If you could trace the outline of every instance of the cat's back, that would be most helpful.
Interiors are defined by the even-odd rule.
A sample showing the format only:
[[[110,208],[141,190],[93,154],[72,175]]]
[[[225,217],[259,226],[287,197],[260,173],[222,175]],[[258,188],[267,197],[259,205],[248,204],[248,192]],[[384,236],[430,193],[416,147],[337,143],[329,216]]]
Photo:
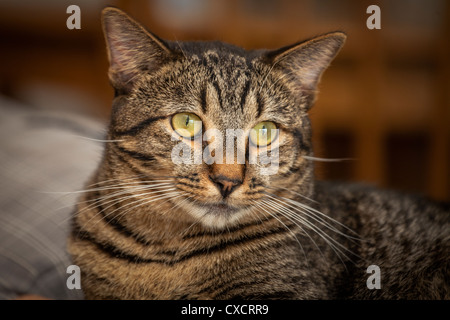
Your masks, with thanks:
[[[434,202],[424,197],[379,189],[368,186],[353,184],[336,184],[325,182],[318,182],[316,186],[316,201],[320,204],[321,211],[331,216],[356,231],[361,240],[354,243],[352,249],[362,258],[350,267],[349,275],[352,289],[347,293],[355,298],[412,299],[450,299],[450,204]],[[370,275],[366,269],[372,265],[380,267],[381,289],[368,290],[366,281]]]

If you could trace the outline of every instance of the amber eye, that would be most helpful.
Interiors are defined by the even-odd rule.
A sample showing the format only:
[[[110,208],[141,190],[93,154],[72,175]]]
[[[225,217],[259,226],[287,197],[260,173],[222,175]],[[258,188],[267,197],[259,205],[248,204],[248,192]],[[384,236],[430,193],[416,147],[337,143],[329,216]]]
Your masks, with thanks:
[[[263,147],[268,145],[276,139],[278,130],[275,123],[268,121],[263,121],[254,126],[250,132],[250,139],[253,144],[257,146]],[[275,129],[277,131],[272,131]]]
[[[183,137],[188,138],[192,138],[198,134],[202,129],[202,122],[200,118],[196,115],[192,113],[177,113],[172,118],[172,127],[177,133]]]

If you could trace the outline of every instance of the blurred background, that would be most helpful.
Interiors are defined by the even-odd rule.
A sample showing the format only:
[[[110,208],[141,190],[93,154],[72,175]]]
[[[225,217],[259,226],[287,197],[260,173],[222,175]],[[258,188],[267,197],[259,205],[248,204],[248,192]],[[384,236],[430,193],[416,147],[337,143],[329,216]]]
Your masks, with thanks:
[[[316,156],[326,158],[352,158],[356,160],[333,163],[317,163],[317,175],[319,179],[368,182],[378,186],[425,194],[438,200],[450,200],[450,2],[443,0],[350,1],[312,0],[137,0],[133,1],[45,0],[0,0],[0,96],[9,97],[38,109],[70,110],[107,120],[113,95],[107,76],[108,65],[100,23],[100,11],[106,4],[121,8],[162,38],[173,40],[223,40],[249,49],[281,47],[328,31],[341,30],[348,34],[347,44],[321,80],[319,100],[311,112]],[[366,28],[367,6],[377,4],[381,10],[381,30],[370,30]],[[67,7],[74,4],[81,8],[81,30],[67,30]]]

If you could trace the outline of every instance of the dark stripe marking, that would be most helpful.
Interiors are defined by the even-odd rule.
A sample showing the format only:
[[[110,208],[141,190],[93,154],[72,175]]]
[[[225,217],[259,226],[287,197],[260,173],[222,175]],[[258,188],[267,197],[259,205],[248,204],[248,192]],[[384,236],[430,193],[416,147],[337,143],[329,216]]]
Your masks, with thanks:
[[[213,83],[213,85],[216,91],[219,101],[220,108],[223,109],[223,107],[222,94],[218,84],[215,80]]]
[[[90,242],[96,246],[99,250],[104,252],[113,257],[120,259],[124,259],[134,263],[141,263],[142,259],[138,256],[125,253],[114,246],[110,244],[98,242],[89,232],[82,230],[78,228],[74,228],[72,231],[72,236],[76,239],[82,240]]]
[[[207,86],[203,87],[200,94],[201,106],[203,113],[206,113],[207,111],[207,103],[206,98],[207,90],[206,92],[206,87]]]
[[[257,260],[252,262],[252,268],[245,270],[247,272],[240,272],[243,270],[239,270],[238,273],[233,273],[233,277],[232,281],[226,283],[218,282],[216,274],[210,277],[198,284],[202,289],[198,293],[200,294],[208,292],[210,293],[214,293],[215,298],[233,290],[236,284],[241,284],[246,281],[252,278],[252,274],[255,269],[262,270],[266,267],[269,262],[265,261]],[[278,263],[278,267],[282,270],[285,266],[284,262],[283,264]],[[274,248],[278,247],[275,245],[271,245],[267,247]],[[250,282],[246,282],[246,284],[250,284]]]
[[[117,150],[124,154],[126,154],[133,158],[137,160],[148,162],[152,162],[157,160],[156,159],[154,156],[145,154],[131,150],[126,149],[120,146],[119,146],[117,142],[114,142],[114,146],[115,146]]]
[[[115,258],[126,260],[132,263],[138,264],[143,263],[157,263],[172,266],[176,264],[200,255],[208,255],[223,250],[232,246],[237,246],[258,239],[278,234],[283,234],[290,231],[284,227],[278,227],[274,229],[263,232],[256,233],[251,236],[237,239],[229,242],[221,242],[215,245],[194,250],[174,260],[154,259],[145,259],[136,255],[124,252],[110,243],[104,242],[100,242],[87,231],[82,230],[79,228],[74,228],[72,232],[72,236],[78,239],[88,241],[95,245],[100,250]]]
[[[241,111],[243,112],[245,103],[246,103],[246,99],[250,88],[250,80],[248,80],[245,85],[241,98],[240,107],[241,107]]]
[[[296,164],[287,170],[290,170],[285,173],[281,174],[281,176],[286,177],[291,175],[294,174],[298,173],[300,170],[305,169],[308,165],[306,161],[305,161],[300,164]]]
[[[102,215],[102,220],[104,221],[116,231],[125,237],[134,239],[136,242],[146,246],[151,245],[159,245],[163,243],[156,241],[148,241],[143,237],[138,235],[123,225],[116,219],[105,213],[104,207],[100,204],[100,200],[96,200],[96,206],[92,209],[96,209],[98,214]],[[93,199],[98,199],[100,196],[100,192],[96,191],[92,193]],[[92,197],[87,197],[88,200],[94,200],[90,198]]]
[[[201,186],[200,186],[187,183],[179,181],[178,180],[177,184],[186,186],[192,188],[196,189],[200,189],[202,190],[206,188]]]
[[[117,152],[113,154],[123,163],[126,164],[131,171],[137,176],[148,176],[145,174],[128,161],[122,156],[118,153]]]
[[[260,292],[256,292],[253,294],[236,295],[232,297],[229,298],[229,300],[283,300],[288,300],[295,299],[296,295],[296,293],[292,291],[272,291],[270,292],[264,293]]]
[[[193,182],[200,182],[200,178],[198,178],[196,174],[192,174],[192,176],[180,176],[177,178],[182,179],[187,179]],[[195,178],[193,177],[194,175],[195,177]]]
[[[257,104],[257,118],[260,117],[263,111],[264,107],[262,100],[262,98],[260,94],[258,92],[256,96]]]
[[[141,131],[154,122],[158,120],[166,118],[166,116],[157,116],[159,117],[154,117],[146,119],[134,126],[129,129],[122,131],[113,131],[114,135],[121,136],[125,135],[134,136],[138,135]]]

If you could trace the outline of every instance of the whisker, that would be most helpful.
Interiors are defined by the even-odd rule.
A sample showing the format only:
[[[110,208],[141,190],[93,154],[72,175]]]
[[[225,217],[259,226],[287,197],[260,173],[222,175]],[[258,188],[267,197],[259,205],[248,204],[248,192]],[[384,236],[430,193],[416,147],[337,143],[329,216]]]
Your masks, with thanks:
[[[201,222],[201,219],[204,217],[200,217],[187,228],[181,233],[181,236],[184,237],[190,229],[196,225],[197,224]],[[189,199],[189,201],[196,202],[198,201],[192,196],[190,196]],[[188,214],[190,214],[192,215],[190,216],[195,216],[190,213],[193,210],[192,206],[188,212]]]
[[[97,139],[83,136],[77,135],[72,135],[72,136],[83,139],[96,142],[108,143],[111,142],[122,142],[127,140],[109,140]]]
[[[141,174],[139,175],[134,175],[121,178],[114,178],[106,180],[99,181],[95,183],[88,185],[87,188],[89,188],[93,187],[97,185],[104,184],[117,181],[123,182],[121,181],[135,180],[139,179],[148,175],[144,174]]]
[[[312,214],[316,214],[321,216],[321,217],[325,218],[349,231],[359,237],[358,233],[353,230],[342,223],[323,213],[322,212],[311,207],[291,199],[276,195],[277,194],[267,193],[269,192],[264,192],[265,194],[278,198],[285,200],[301,208],[306,210]],[[357,240],[363,240],[363,239],[351,237]]]
[[[105,184],[111,182],[117,181],[121,182],[131,180],[136,180],[141,178],[144,177],[150,178],[150,177],[146,174],[140,174],[138,175],[134,175],[121,178],[116,178],[105,180],[104,180],[88,185],[87,188],[90,188],[100,184]],[[172,181],[171,179],[176,178],[178,178],[175,176],[152,176],[151,178],[156,179],[166,178],[170,178],[167,180]],[[148,180],[151,181],[155,181],[153,180]]]
[[[265,208],[256,201],[252,201],[254,206],[258,207],[259,208],[274,218],[283,225],[283,227],[287,229],[294,237],[296,241],[299,245],[305,257],[305,261],[307,261],[307,257],[302,245],[301,244],[298,238],[294,232],[281,220],[279,219],[275,213],[272,213]],[[301,226],[296,225],[302,230]]]
[[[299,218],[306,222],[324,234],[328,238],[335,242],[346,250],[352,253],[352,252],[332,238],[322,230],[304,218],[300,216],[293,211],[289,209],[293,214],[298,216],[298,218]],[[332,231],[341,235],[348,238],[353,239],[357,239],[352,237],[351,237],[341,232],[333,227],[330,228],[329,225],[327,225],[321,224],[323,225]],[[300,211],[301,214],[303,214],[307,215],[307,213],[303,211]],[[308,216],[311,218],[313,218],[314,217]],[[279,201],[281,200],[275,199]],[[290,207],[292,208],[293,207],[289,206]]]
[[[130,186],[126,188],[120,188],[119,191],[115,191],[101,196],[94,199],[79,201],[73,204],[67,205],[57,209],[59,210],[70,207],[77,207],[80,205],[90,203],[92,203],[81,210],[76,212],[62,221],[65,222],[70,219],[75,215],[86,211],[87,210],[92,209],[98,206],[97,202],[103,200],[103,201],[112,198],[125,194],[131,193],[133,191],[138,191],[144,189],[144,190],[159,189],[164,187],[158,187],[156,185],[152,186],[140,186],[136,187],[134,186]],[[164,185],[165,188],[171,184],[167,184],[168,185]],[[110,202],[108,202],[102,204],[106,204]],[[164,184],[159,184],[159,186]],[[63,195],[66,196],[68,195]]]
[[[353,158],[323,158],[308,156],[302,156],[304,159],[312,161],[323,162],[335,162],[350,161],[354,161],[358,159]]]
[[[277,211],[285,217],[292,222],[312,241],[319,251],[321,253],[322,253],[320,249],[312,238],[301,225],[298,224],[297,221],[296,221],[284,213],[282,209],[281,213],[279,205],[278,208],[274,207],[269,201],[270,200],[265,200],[262,202],[268,206]],[[303,247],[302,245],[302,250],[305,256],[306,261],[307,259],[307,257]]]
[[[87,210],[92,209],[98,206],[97,202],[103,200],[103,205],[104,205],[117,200],[115,200],[104,202],[105,200],[119,196],[125,194],[133,192],[131,191],[150,190],[162,189],[172,185],[169,183],[162,183],[155,185],[151,186],[147,185],[134,186],[130,186],[126,188],[119,188],[119,191],[112,192],[94,199],[91,199],[77,202],[77,203],[64,206],[58,209],[59,210],[69,207],[76,207],[82,204],[92,203],[74,214],[78,214],[86,211]],[[64,223],[73,217],[73,215],[71,215],[62,221]]]
[[[174,203],[171,209],[169,210],[174,210],[176,208],[180,207],[182,203],[187,202],[185,201],[189,201],[187,200],[193,197],[191,196],[189,196],[187,192],[184,192],[182,193],[181,194],[186,197],[179,203]],[[167,211],[163,214],[161,215],[165,215],[167,212]]]
[[[324,240],[325,240],[336,253],[337,254],[336,250],[338,251],[348,259],[353,262],[353,260],[345,254],[346,253],[341,250],[343,250],[356,257],[361,258],[361,257],[334,239],[321,229],[309,221],[294,212],[288,208],[284,208],[289,211],[291,215],[303,223],[318,234]],[[341,259],[339,255],[337,256]],[[332,230],[335,232],[337,231]],[[345,234],[342,235],[346,236]]]
[[[287,188],[281,187],[273,187],[265,186],[265,188],[270,189],[276,190],[279,189],[287,191],[297,195],[309,201],[316,203],[319,203],[315,200],[310,198],[299,193],[294,191]]]
[[[122,206],[112,211],[107,213],[104,217],[105,218],[106,218],[119,210],[121,210],[125,207],[127,207],[136,203],[140,204],[136,205],[129,209],[125,211],[120,213],[119,216],[122,216],[131,211],[143,205],[151,203],[151,202],[166,198],[171,195],[178,194],[176,191],[171,193],[166,193],[166,194],[137,200]],[[88,222],[92,220],[92,218],[93,218],[99,214],[98,212],[94,217],[90,218]],[[94,226],[100,221],[98,221],[91,226]],[[123,202],[124,199],[120,199],[122,200],[118,202]],[[106,210],[106,208],[103,210],[102,211]],[[149,193],[147,194],[151,194],[153,193]],[[112,206],[112,205],[108,207],[108,208]]]
[[[124,183],[113,185],[107,187],[103,187],[87,189],[82,190],[70,191],[59,191],[55,192],[43,191],[40,193],[55,194],[77,194],[90,192],[101,191],[109,190],[122,189],[126,188],[126,187],[137,183],[133,182],[130,182],[128,183]],[[141,183],[137,184],[139,187],[145,187],[149,185],[142,185],[142,183],[155,182],[166,182],[166,184],[171,184],[170,181],[172,180],[151,180],[147,181],[142,181]]]
[[[317,228],[317,229],[310,223],[301,217],[297,215],[291,210],[276,203],[272,201],[273,204],[277,206],[280,211],[281,209],[285,216],[296,224],[300,223],[306,227],[310,229],[320,236],[330,247],[333,250],[344,265],[345,267],[345,264],[336,250],[337,250],[342,254],[346,255],[336,248],[334,244],[329,241],[322,235],[323,231]],[[327,261],[322,251],[317,244],[313,238],[302,228],[305,233],[310,239],[314,245],[319,251],[324,260]],[[335,239],[330,238],[333,240]]]
[[[165,192],[170,190],[175,190],[173,187],[172,189],[164,190],[153,191],[139,194],[132,194],[128,196],[120,197],[122,198],[112,200],[102,204],[103,205],[107,204],[112,202],[112,204],[108,206],[103,208],[102,210],[98,212],[85,223],[85,225],[91,221],[91,220],[117,204],[126,200],[140,196],[159,193],[160,192]],[[105,215],[105,218],[111,214],[122,208],[123,206],[122,206]],[[132,204],[143,199],[138,199],[138,200],[132,202],[130,203]],[[87,208],[82,209],[86,211]],[[130,204],[127,204],[126,206]],[[84,211],[79,211],[82,212]]]
[[[114,199],[110,201],[104,201],[105,200],[119,196],[125,194],[130,194],[129,198],[130,198],[142,195],[143,194],[133,194],[130,192],[134,191],[134,192],[142,190],[157,190],[166,188],[170,186],[171,185],[164,185],[166,186],[154,187],[134,187],[130,190],[129,188],[126,189],[121,191],[117,191],[97,198],[84,201],[77,203],[79,204],[93,202],[93,204],[91,204],[82,210],[80,213],[88,209],[94,208],[98,205],[95,204],[100,201],[103,201],[102,206],[115,201],[118,199]],[[164,189],[167,190],[174,190],[172,189]]]
[[[178,198],[182,196],[183,195],[178,192],[171,192],[173,193],[169,193],[162,195],[158,197],[152,197],[144,199],[140,199],[139,201],[135,201],[134,203],[139,202],[138,204],[130,208],[123,212],[119,213],[117,217],[119,218],[125,215],[129,212],[137,208],[151,203],[158,200],[167,199],[161,203],[156,207],[158,207],[167,202],[168,201]],[[168,211],[164,212],[167,213],[167,212]]]
[[[295,210],[299,211],[299,213],[303,214],[324,226],[330,230],[347,238],[352,241],[355,240],[360,240],[360,238],[354,237],[346,234],[342,232],[319,216],[315,215],[313,211],[309,210],[306,206],[295,207],[291,205],[287,205],[291,208]],[[270,195],[267,195],[271,198],[276,200],[280,202],[284,201],[288,201],[290,203],[294,203],[294,201],[290,199],[282,197],[274,197]],[[336,221],[331,220],[334,222]]]

